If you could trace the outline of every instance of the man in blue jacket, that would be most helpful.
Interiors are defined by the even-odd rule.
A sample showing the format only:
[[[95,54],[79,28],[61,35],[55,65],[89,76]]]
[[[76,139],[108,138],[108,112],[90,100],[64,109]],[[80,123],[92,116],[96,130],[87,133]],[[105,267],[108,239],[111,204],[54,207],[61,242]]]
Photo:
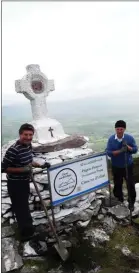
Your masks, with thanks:
[[[128,175],[128,181],[125,182],[127,183],[128,195],[128,200],[129,202],[129,197],[130,195],[131,203],[131,208],[129,204],[129,208],[133,211],[134,209],[134,205],[136,197],[135,184],[133,177],[133,161],[132,154],[133,154],[137,153],[138,149],[138,148],[134,139],[131,135],[125,133],[126,127],[126,122],[122,120],[118,120],[115,124],[115,128],[116,134],[113,134],[109,139],[107,145],[107,153],[110,158],[111,158],[112,166],[112,170],[114,181],[114,188],[113,192],[115,197],[121,202],[123,202],[124,201],[122,189],[123,181],[123,177],[126,181],[126,170],[125,154],[126,152]]]

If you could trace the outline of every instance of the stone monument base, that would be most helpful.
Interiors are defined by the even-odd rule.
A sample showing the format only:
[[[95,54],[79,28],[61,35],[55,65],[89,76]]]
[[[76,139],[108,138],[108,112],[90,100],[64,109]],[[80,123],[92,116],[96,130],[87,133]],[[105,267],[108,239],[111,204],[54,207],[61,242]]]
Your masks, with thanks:
[[[47,143],[43,144],[36,143],[32,143],[33,151],[33,152],[40,153],[47,153],[51,152],[58,151],[65,149],[70,149],[82,147],[88,140],[88,139],[83,136],[77,135],[73,135],[64,137],[63,138],[56,141],[55,138],[53,142],[48,142],[47,140]]]
[[[68,135],[64,133],[64,130],[61,124],[57,120],[49,118],[44,118],[44,119],[33,121],[31,123],[34,127],[36,131],[34,136],[34,140],[39,143],[42,144],[48,143],[55,142],[68,136]]]

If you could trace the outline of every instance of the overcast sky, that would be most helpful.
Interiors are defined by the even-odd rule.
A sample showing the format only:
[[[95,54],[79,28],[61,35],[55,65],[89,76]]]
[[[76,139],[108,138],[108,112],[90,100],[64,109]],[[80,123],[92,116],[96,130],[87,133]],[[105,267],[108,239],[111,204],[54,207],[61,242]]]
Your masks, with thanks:
[[[122,90],[132,91],[137,93],[139,89],[139,2],[60,2],[28,2],[2,2],[2,9],[2,78],[3,82],[2,89],[2,94],[3,104],[19,102],[28,100],[21,94],[16,94],[14,86],[15,80],[23,77],[26,73],[26,65],[34,63],[39,64],[42,71],[50,78],[54,79],[56,90],[48,96],[50,100],[78,98],[78,97],[102,95],[110,93],[115,95]]]

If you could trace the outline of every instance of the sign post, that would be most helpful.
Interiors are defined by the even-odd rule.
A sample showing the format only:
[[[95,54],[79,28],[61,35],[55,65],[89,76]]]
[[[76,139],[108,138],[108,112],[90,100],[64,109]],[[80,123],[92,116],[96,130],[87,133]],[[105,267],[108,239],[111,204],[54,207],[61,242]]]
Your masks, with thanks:
[[[61,204],[73,199],[92,192],[107,186],[109,186],[110,191],[110,184],[108,176],[107,157],[106,153],[100,153],[98,154],[93,154],[86,156],[84,156],[78,159],[72,160],[68,162],[67,161],[50,167],[48,171],[48,178],[50,188],[52,205],[53,207]],[[111,190],[110,195],[111,197]]]

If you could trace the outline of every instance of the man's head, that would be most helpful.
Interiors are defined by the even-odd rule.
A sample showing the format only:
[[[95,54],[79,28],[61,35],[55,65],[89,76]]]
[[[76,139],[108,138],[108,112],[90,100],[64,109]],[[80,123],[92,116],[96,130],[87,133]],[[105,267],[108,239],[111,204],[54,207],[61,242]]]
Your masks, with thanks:
[[[124,133],[126,129],[126,122],[122,120],[118,120],[115,124],[115,130],[118,138],[122,138]]]
[[[27,123],[22,125],[21,126],[19,130],[19,132],[20,142],[26,145],[27,145],[31,144],[33,138],[34,132],[34,127],[30,124]]]

